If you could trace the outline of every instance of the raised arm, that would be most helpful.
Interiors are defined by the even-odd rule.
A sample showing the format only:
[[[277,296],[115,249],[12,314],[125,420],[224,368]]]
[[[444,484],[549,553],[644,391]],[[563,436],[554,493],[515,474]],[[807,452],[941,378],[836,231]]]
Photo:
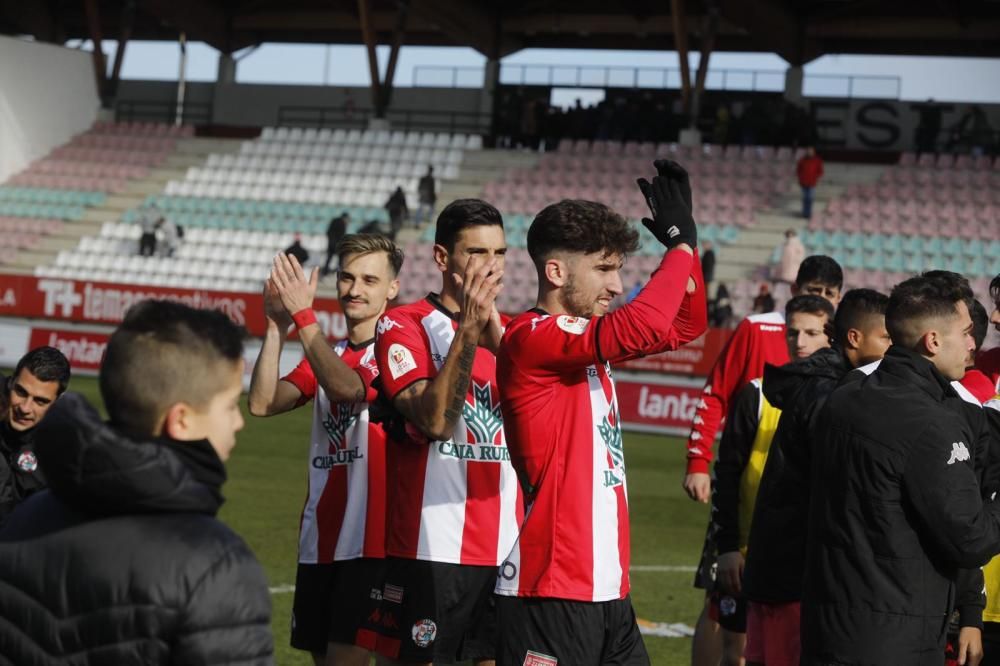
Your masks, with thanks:
[[[426,360],[419,363],[413,360],[414,349],[425,344],[404,329],[391,329],[377,340],[376,354],[383,380],[394,386],[396,379],[404,380],[409,372],[416,371],[412,382],[390,393],[394,405],[411,424],[432,440],[450,440],[463,409],[481,336],[491,319],[496,297],[501,287],[502,271],[497,271],[495,262],[484,263],[473,258],[467,266],[464,277],[453,276],[461,292],[459,325],[443,364],[434,376],[418,376],[422,365],[427,365]],[[392,365],[394,353],[411,355],[408,361],[414,369],[401,372]]]
[[[285,311],[295,320],[305,355],[320,385],[331,402],[363,402],[366,398],[366,387],[360,376],[342,360],[326,339],[312,312],[312,305],[319,277],[319,269],[314,268],[307,282],[303,269],[295,258],[280,253],[275,257],[271,277],[276,287]]]
[[[276,288],[269,279],[265,284],[263,294],[266,328],[264,340],[252,372],[251,382],[248,395],[249,412],[255,416],[269,416],[285,412],[295,408],[302,396],[298,388],[291,383],[280,380],[279,360],[292,320],[283,307]]]

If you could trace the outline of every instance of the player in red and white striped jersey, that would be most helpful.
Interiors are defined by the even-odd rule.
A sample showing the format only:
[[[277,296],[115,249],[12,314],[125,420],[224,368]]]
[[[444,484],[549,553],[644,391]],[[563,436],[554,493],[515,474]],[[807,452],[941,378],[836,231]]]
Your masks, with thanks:
[[[387,547],[388,569],[378,629],[377,652],[386,657],[407,662],[492,661],[495,650],[495,613],[490,599],[498,564],[512,547],[523,510],[505,439],[495,375],[495,354],[503,327],[494,302],[501,285],[506,245],[500,213],[486,202],[469,198],[451,203],[438,216],[433,257],[443,277],[442,291],[418,302],[391,310],[379,321],[376,354],[383,391],[401,417],[406,434],[388,448],[390,506]]]
[[[619,411],[610,363],[677,348],[703,334],[708,323],[703,278],[694,250],[697,238],[686,171],[674,162],[658,161],[654,182],[639,181],[655,218],[643,222],[669,250],[641,292],[628,304],[608,315],[609,303],[624,290],[619,272],[627,255],[638,250],[638,234],[625,219],[601,203],[568,200],[548,206],[537,215],[528,233],[528,248],[539,274],[539,296],[536,308],[515,318],[507,328],[498,358],[498,378],[512,458],[529,506],[516,544],[500,568],[496,588],[500,621],[499,664],[545,663],[550,664],[649,664],[629,596],[629,527],[625,463]]]
[[[377,606],[377,597],[383,586],[386,509],[386,432],[371,416],[370,404],[378,397],[374,385],[378,372],[373,356],[376,323],[398,291],[397,275],[403,260],[402,252],[384,236],[362,234],[346,236],[339,244],[338,296],[347,322],[348,338],[331,348],[311,309],[319,273],[315,268],[308,282],[296,259],[279,253],[264,291],[267,331],[253,374],[249,397],[250,411],[257,416],[268,416],[292,410],[312,400],[313,410],[307,496],[300,525],[299,562],[293,606],[292,646],[312,652],[315,662],[368,666],[370,643],[359,632]],[[279,380],[279,359],[290,325],[296,325],[306,357],[297,368]]]

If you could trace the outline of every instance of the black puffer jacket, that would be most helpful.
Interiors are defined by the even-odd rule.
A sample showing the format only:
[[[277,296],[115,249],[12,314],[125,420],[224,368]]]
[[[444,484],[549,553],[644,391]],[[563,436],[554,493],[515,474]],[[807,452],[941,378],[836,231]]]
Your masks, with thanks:
[[[45,480],[34,453],[34,436],[36,428],[25,431],[14,431],[6,421],[0,423],[0,527],[18,504],[45,487]]]
[[[802,603],[802,664],[896,664],[940,666],[949,616],[955,604],[959,569],[979,567],[1000,551],[1000,503],[983,503],[973,459],[987,426],[982,409],[969,410],[948,382],[926,358],[893,346],[874,374],[835,389],[818,418],[812,472],[818,483],[813,487]]]
[[[766,365],[763,388],[767,401],[783,411],[763,471],[755,505],[744,573],[744,590],[748,599],[758,602],[779,603],[797,601],[801,598],[802,579],[810,489],[811,426],[817,412],[827,397],[852,367],[839,349],[827,348],[816,352],[809,357],[780,367]]]
[[[19,666],[113,664],[117,666],[161,664],[273,664],[273,642],[270,631],[270,600],[264,573],[244,541],[214,517],[222,502],[220,487],[225,478],[224,468],[208,442],[136,441],[123,436],[101,422],[96,412],[79,395],[65,394],[37,428],[35,449],[51,487],[21,504],[0,533],[0,662]]]

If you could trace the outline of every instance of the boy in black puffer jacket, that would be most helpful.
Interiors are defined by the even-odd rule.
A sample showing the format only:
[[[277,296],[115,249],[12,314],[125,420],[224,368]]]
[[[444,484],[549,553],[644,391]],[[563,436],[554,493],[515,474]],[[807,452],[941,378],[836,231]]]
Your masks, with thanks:
[[[34,495],[14,512],[0,536],[0,661],[22,665],[73,664],[273,664],[273,642],[270,631],[270,601],[264,573],[243,540],[214,517],[223,501],[220,489],[226,477],[224,464],[243,425],[239,404],[242,386],[242,332],[222,314],[162,301],[145,301],[133,307],[110,339],[101,372],[100,387],[111,420],[105,424],[80,395],[65,394],[38,428],[34,447],[51,489]]]

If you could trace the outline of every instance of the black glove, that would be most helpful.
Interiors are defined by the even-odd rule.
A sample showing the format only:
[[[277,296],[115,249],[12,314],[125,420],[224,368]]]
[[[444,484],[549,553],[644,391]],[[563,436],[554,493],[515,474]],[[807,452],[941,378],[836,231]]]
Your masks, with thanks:
[[[684,200],[684,185],[687,181],[686,172],[677,165],[684,177],[683,181],[672,176],[655,176],[652,183],[644,179],[638,179],[637,183],[651,209],[653,219],[645,218],[641,221],[659,241],[670,250],[686,242],[693,250],[697,244],[697,228],[692,216],[689,202]],[[688,197],[691,189],[687,184]]]
[[[678,182],[682,197],[688,208],[693,213],[692,197],[689,176],[685,169],[678,162],[671,160],[661,160],[654,161],[654,166],[657,170],[658,175],[665,177],[672,178]]]

